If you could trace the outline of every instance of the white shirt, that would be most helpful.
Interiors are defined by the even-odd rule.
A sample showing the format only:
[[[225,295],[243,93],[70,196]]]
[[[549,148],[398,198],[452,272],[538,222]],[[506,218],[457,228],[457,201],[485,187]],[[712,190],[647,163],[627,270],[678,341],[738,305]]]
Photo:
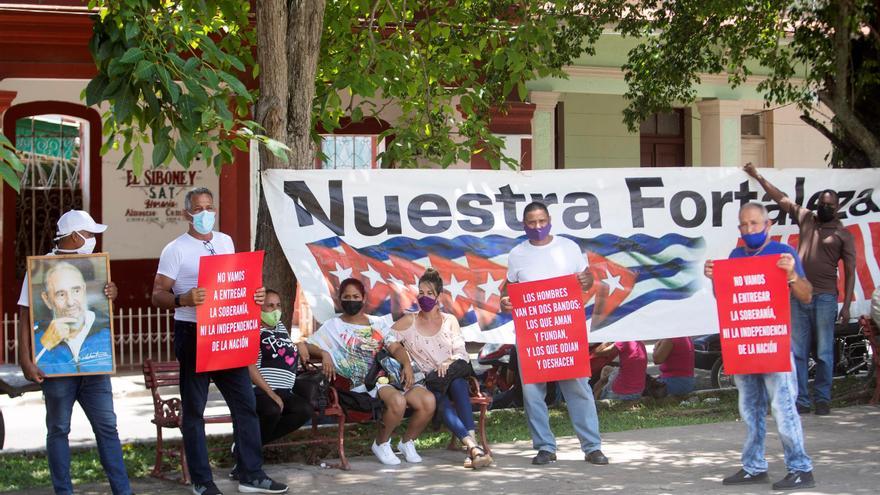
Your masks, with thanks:
[[[29,278],[27,273],[25,273],[19,300],[18,301],[18,305],[24,307],[30,307],[29,290]],[[46,254],[46,256],[53,256],[55,255],[54,251]]]
[[[175,281],[171,291],[176,295],[181,295],[198,286],[199,261],[202,256],[208,256],[212,254],[206,242],[213,248],[215,254],[234,254],[235,250],[232,238],[221,232],[214,232],[210,241],[203,241],[185,233],[169,243],[163,250],[160,256],[157,274],[162,275]],[[194,306],[175,308],[175,320],[191,322],[196,323],[196,310]]]
[[[508,267],[507,280],[512,283],[536,281],[580,273],[584,271],[588,266],[586,255],[574,241],[554,234],[550,243],[538,246],[527,240],[514,247],[508,255]]]

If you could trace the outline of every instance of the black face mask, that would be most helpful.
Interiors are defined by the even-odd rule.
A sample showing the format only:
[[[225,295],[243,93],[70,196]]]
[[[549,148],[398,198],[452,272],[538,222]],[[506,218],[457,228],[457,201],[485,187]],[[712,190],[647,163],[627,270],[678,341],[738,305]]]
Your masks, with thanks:
[[[342,300],[340,303],[343,312],[350,316],[353,316],[359,313],[362,309],[364,305],[363,301],[357,300]]]
[[[817,215],[818,219],[822,222],[828,222],[834,220],[836,217],[836,208],[831,205],[822,204],[818,207],[817,211]]]

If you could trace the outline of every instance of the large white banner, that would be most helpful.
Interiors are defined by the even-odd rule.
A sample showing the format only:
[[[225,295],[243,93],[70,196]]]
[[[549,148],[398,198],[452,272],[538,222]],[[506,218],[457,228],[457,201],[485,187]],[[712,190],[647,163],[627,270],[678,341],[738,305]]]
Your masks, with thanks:
[[[590,169],[523,172],[461,170],[272,170],[263,173],[263,185],[274,225],[284,251],[319,322],[335,316],[335,290],[341,280],[352,276],[365,282],[368,312],[393,318],[416,308],[417,279],[429,265],[439,270],[445,282],[441,309],[457,316],[469,341],[514,342],[510,315],[499,312],[499,301],[505,281],[507,252],[525,238],[520,220],[524,206],[535,199],[549,205],[553,234],[569,237],[580,245],[596,279],[596,287],[583,296],[588,317],[594,317],[590,337],[591,342],[641,340],[718,332],[711,283],[701,274],[704,260],[726,258],[738,242],[738,208],[749,200],[766,203],[774,224],[770,235],[796,247],[798,230],[791,217],[773,204],[756,182],[736,168],[706,168],[698,169]],[[880,210],[874,188],[880,185],[879,170],[769,170],[761,174],[800,204],[814,208],[821,190],[829,188],[839,191],[842,221],[855,237],[858,257],[853,315],[865,314],[875,281],[880,280]],[[593,315],[598,283],[608,288],[601,314]]]

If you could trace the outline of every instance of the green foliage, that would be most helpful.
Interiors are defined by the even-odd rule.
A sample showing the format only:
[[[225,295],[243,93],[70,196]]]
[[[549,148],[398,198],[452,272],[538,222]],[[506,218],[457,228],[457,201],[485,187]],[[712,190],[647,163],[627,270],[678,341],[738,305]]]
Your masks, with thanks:
[[[383,136],[394,135],[394,140],[380,157],[387,165],[414,166],[422,159],[445,167],[458,160],[466,160],[479,151],[496,169],[503,160],[500,150],[503,143],[488,130],[492,110],[501,110],[510,96],[526,99],[525,82],[545,76],[566,77],[560,69],[588,50],[601,33],[604,22],[610,20],[609,12],[565,0],[554,1],[534,0],[515,2],[492,0],[464,0],[451,3],[445,0],[407,1],[330,0],[327,4],[317,79],[314,119],[326,131],[337,129],[345,116],[356,122],[378,113],[389,99],[400,108],[401,116]]]
[[[442,0],[327,0],[314,102],[312,137],[339,129],[343,117],[355,123],[376,116],[389,99],[400,107],[401,115],[381,137],[393,135],[395,139],[380,158],[388,165],[415,167],[420,159],[446,166],[480,152],[496,168],[502,163],[501,141],[488,130],[492,110],[504,111],[505,101],[513,94],[526,98],[525,82],[539,77],[564,76],[561,68],[589,49],[611,17],[610,12],[568,1]],[[251,3],[247,0],[127,0],[119,2],[91,0],[102,8],[91,47],[100,72],[84,93],[88,105],[108,101],[112,106],[105,116],[106,148],[121,146],[135,168],[140,163],[138,143],[153,141],[153,167],[166,163],[173,157],[187,166],[195,156],[212,157],[216,166],[231,162],[233,147],[242,148],[250,132],[277,155],[284,156],[285,146],[259,135],[258,125],[242,118],[258,95],[244,84],[248,77],[259,73],[252,56],[255,37],[248,15]]]
[[[24,166],[15,152],[15,149],[11,142],[2,134],[0,134],[0,178],[16,191],[18,191],[20,186],[20,180],[19,176],[24,170]]]
[[[694,101],[701,74],[727,73],[731,87],[739,86],[760,67],[766,75],[756,88],[764,94],[766,105],[796,104],[802,111],[814,108],[820,98],[842,82],[835,80],[834,21],[843,2],[808,2],[787,0],[689,0],[660,2],[645,0],[630,3],[632,7],[621,16],[617,27],[622,34],[639,38],[640,42],[629,54],[628,61],[623,67],[629,87],[626,98],[630,101],[624,119],[633,131],[643,119],[654,112],[669,109],[672,105]],[[846,22],[851,45],[851,77],[842,83],[850,87],[848,106],[855,109],[860,120],[876,135],[880,135],[876,99],[880,91],[880,35],[880,16],[876,2],[869,0],[847,0],[852,7]]]
[[[255,41],[248,19],[250,4],[249,0],[183,0],[139,0],[107,1],[91,0],[90,7],[100,7],[90,47],[99,72],[82,93],[87,105],[96,105],[106,101],[111,107],[103,114],[105,142],[101,152],[122,147],[125,154],[119,168],[125,166],[130,157],[135,173],[140,174],[144,165],[143,143],[153,143],[152,167],[166,166],[173,158],[187,168],[197,157],[214,166],[218,173],[222,165],[232,163],[234,149],[246,148],[251,138],[265,143],[273,153],[286,160],[287,147],[260,134],[261,129],[255,122],[245,119],[257,95],[243,84],[245,66],[254,66],[251,50]]]

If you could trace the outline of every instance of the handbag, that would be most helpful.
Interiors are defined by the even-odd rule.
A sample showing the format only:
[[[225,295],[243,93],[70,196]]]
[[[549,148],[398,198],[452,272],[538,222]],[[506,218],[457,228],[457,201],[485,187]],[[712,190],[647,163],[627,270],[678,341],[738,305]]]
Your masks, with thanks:
[[[447,369],[446,374],[441,378],[435,369],[426,375],[425,380],[425,385],[430,391],[445,394],[452,381],[458,378],[466,378],[474,375],[474,371],[470,362],[462,359],[455,359]]]
[[[322,370],[318,369],[314,364],[308,363],[303,363],[301,370],[297,375],[294,383],[293,392],[307,401],[314,411],[316,411],[322,416],[328,405],[329,384]]]
[[[383,347],[376,354],[373,362],[364,378],[364,385],[368,391],[374,388],[380,376],[385,376],[389,379],[389,383],[396,386],[400,386],[402,384],[400,363]]]

